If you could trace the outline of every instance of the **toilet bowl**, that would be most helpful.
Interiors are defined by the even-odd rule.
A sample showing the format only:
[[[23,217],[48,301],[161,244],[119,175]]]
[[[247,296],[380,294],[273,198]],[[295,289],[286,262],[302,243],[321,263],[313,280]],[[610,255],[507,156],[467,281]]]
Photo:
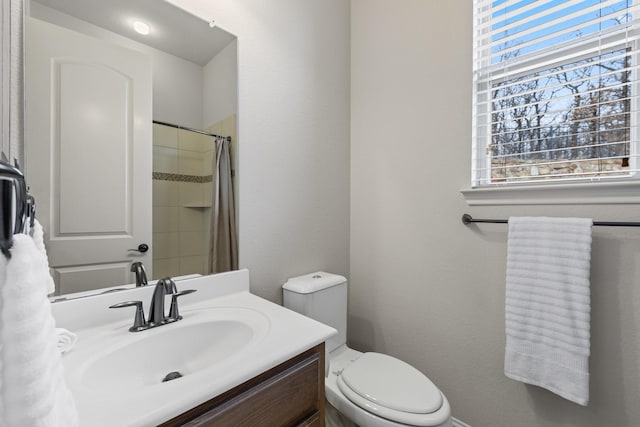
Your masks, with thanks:
[[[354,424],[365,427],[405,427],[409,426],[452,427],[450,406],[444,394],[422,373],[407,363],[388,355],[372,352],[361,353],[346,346],[347,292],[347,280],[342,276],[322,272],[318,272],[289,279],[283,286],[284,306],[335,328],[339,333],[327,341],[326,346],[328,364],[325,381],[325,392],[328,403]],[[333,417],[328,417],[327,425],[331,426]]]

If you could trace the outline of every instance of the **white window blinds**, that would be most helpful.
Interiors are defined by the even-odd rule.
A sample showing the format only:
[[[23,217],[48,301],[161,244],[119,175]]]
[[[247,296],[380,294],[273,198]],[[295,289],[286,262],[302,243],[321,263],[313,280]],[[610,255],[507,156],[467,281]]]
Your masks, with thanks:
[[[474,59],[473,158],[472,183],[474,187],[502,184],[539,183],[552,181],[617,179],[634,177],[639,167],[638,156],[638,6],[631,0],[474,0]]]

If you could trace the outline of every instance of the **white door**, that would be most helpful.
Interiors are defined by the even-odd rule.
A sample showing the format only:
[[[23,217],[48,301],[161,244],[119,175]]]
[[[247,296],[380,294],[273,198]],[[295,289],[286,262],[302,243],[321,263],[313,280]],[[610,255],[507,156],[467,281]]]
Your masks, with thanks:
[[[26,113],[25,118],[25,173],[30,192],[36,199],[36,216],[45,229],[45,241],[58,294],[125,284],[134,281],[129,265],[134,261],[144,261],[148,277],[152,277],[151,247],[147,252],[130,251],[142,244],[152,245],[152,84],[150,59],[143,54],[28,17],[26,23],[25,48]]]

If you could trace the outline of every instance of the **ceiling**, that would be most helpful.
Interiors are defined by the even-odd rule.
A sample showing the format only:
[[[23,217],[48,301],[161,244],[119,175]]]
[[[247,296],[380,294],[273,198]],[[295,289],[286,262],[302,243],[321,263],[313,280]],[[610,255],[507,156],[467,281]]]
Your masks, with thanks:
[[[134,40],[203,66],[228,45],[236,37],[216,27],[210,28],[208,22],[192,15],[164,1],[158,0],[32,0],[47,7],[88,22]],[[146,36],[141,35],[133,30],[133,23],[136,19],[149,24],[150,34]]]

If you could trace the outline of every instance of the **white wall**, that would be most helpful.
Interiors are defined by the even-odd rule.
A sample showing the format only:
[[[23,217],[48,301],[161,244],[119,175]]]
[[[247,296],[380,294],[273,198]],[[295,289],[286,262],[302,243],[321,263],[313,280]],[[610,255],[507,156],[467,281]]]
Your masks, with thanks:
[[[29,10],[30,16],[86,34],[104,40],[111,41],[120,45],[148,54],[151,58],[153,79],[153,119],[195,128],[202,128],[203,90],[203,67],[185,60],[137,42],[71,16],[52,9],[35,2],[31,2]]]
[[[461,225],[460,217],[465,211],[478,218],[504,218],[514,215],[584,216],[605,220],[639,220],[639,205],[596,205],[469,207],[458,190],[469,186],[471,157],[472,3],[468,0],[352,0],[351,185],[350,343],[356,347],[387,352],[406,360],[427,373],[449,398],[455,416],[477,427],[591,427],[640,425],[640,288],[638,281],[640,266],[640,229],[594,228],[592,263],[592,319],[591,402],[585,409],[544,390],[508,379],[503,374],[504,340],[504,290],[507,228],[503,225]]]
[[[349,185],[349,2],[344,0],[171,0],[177,4],[207,19],[214,19],[220,27],[238,36],[239,101],[239,238],[240,266],[250,268],[252,291],[274,301],[281,301],[281,285],[288,277],[322,269],[341,274],[348,273]]]
[[[153,119],[198,129],[205,127],[202,120],[203,88],[203,68],[198,65],[171,55],[158,51],[156,55],[151,55],[153,79]]]
[[[206,128],[217,123],[226,118],[237,113],[238,102],[237,101],[238,94],[237,75],[237,40],[234,40],[210,61],[203,69],[203,89],[204,93],[203,106],[203,127]]]

